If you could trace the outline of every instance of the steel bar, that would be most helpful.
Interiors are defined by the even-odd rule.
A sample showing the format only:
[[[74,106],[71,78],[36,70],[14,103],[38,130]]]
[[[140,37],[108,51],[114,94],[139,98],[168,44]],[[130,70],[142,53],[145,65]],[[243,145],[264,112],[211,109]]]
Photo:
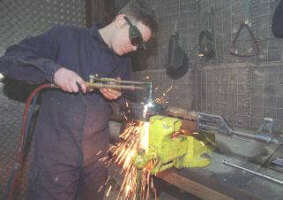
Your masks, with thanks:
[[[250,173],[257,176],[261,177],[274,182],[279,184],[283,184],[283,181],[280,180],[269,176],[255,171],[248,169],[236,164],[230,162],[226,160],[223,160],[222,164],[223,163],[225,165],[232,167],[237,168]]]
[[[120,89],[127,89],[134,90],[138,89],[141,90],[146,88],[138,86],[130,85],[123,85],[115,84],[99,83],[89,83],[88,81],[87,86],[89,88],[105,88]]]

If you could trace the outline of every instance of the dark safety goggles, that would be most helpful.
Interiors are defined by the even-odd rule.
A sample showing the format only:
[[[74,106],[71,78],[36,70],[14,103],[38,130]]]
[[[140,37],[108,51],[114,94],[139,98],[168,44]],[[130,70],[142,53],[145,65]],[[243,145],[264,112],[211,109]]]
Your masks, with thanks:
[[[138,28],[136,27],[138,26],[133,25],[129,19],[127,18],[129,17],[124,16],[125,21],[126,20],[130,27],[129,28],[129,38],[132,45],[137,47],[139,49],[145,49],[145,45],[143,40],[142,35]]]

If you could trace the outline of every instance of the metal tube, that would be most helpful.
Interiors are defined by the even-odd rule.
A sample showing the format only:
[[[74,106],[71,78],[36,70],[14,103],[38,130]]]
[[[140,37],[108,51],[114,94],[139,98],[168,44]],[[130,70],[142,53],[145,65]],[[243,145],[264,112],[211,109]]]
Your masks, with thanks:
[[[106,88],[119,89],[123,89],[136,90],[139,89],[137,90],[142,90],[145,88],[143,87],[131,85],[123,85],[115,84],[99,83],[93,83],[87,82],[87,87],[90,88]]]
[[[255,171],[248,169],[238,165],[225,160],[224,160],[221,162],[225,165],[240,169],[250,173],[266,179],[274,182],[279,184],[283,184],[283,181],[280,180],[269,176]]]

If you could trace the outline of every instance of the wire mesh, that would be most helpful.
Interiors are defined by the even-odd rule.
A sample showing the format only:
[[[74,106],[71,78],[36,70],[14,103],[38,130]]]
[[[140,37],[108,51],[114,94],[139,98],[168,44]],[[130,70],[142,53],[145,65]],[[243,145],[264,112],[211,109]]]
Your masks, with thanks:
[[[57,0],[27,0],[23,1],[17,0],[0,0],[0,21],[1,25],[0,34],[0,55],[4,53],[5,49],[12,44],[16,43],[24,38],[28,35],[36,35],[45,31],[55,24],[64,24],[80,26],[85,26],[85,4],[84,0],[65,0],[61,1]]]
[[[218,0],[214,1],[208,0],[204,0],[200,2],[200,30],[207,29],[213,31],[215,37],[216,55],[215,60],[201,64],[199,75],[196,79],[196,84],[199,84],[200,93],[197,97],[199,104],[196,108],[202,111],[221,114],[237,127],[257,129],[265,116],[275,119],[275,130],[279,132],[282,127],[282,106],[280,102],[282,99],[282,85],[281,81],[283,42],[273,37],[271,30],[271,23],[274,10],[279,1],[277,0]],[[231,45],[242,22],[249,25],[259,44],[260,50],[259,55],[248,58],[237,57],[230,55]],[[253,47],[251,38],[247,31],[242,31],[236,41],[238,50],[241,54],[249,54]],[[208,23],[209,19],[207,19],[213,17],[213,23]],[[216,14],[212,15],[211,10],[213,9]]]

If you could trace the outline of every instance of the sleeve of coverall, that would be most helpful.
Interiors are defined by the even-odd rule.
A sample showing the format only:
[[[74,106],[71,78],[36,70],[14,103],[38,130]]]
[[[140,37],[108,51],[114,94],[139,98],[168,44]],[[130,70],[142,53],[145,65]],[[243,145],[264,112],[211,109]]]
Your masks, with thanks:
[[[38,83],[46,81],[52,82],[53,76],[55,72],[61,65],[55,63],[56,55],[59,49],[58,38],[62,35],[60,26],[58,26],[53,28],[47,32],[43,34],[38,36],[25,39],[18,44],[12,46],[8,48],[4,56],[0,58],[0,73],[2,73],[10,78],[17,80],[22,80],[33,83]]]
[[[283,0],[281,0],[276,9],[273,16],[272,23],[272,31],[275,37],[283,38]]]

